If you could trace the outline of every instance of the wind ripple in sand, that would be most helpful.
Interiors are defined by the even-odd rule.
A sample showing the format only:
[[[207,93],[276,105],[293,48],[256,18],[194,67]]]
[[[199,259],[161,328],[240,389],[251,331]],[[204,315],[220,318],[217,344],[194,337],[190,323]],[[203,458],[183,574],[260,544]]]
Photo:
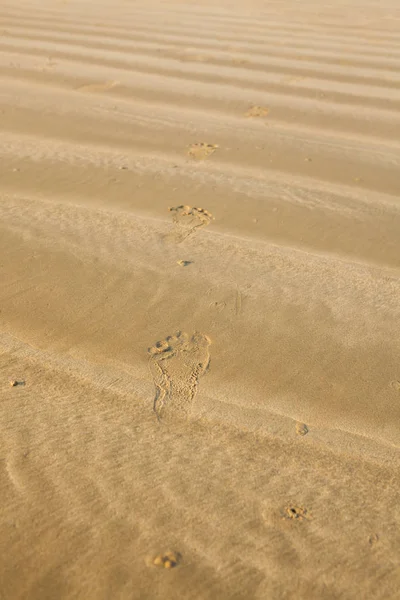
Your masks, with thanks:
[[[2,179],[0,194],[0,408],[2,509],[0,513],[3,554],[2,592],[7,598],[134,597],[226,598],[367,598],[395,600],[400,584],[393,559],[400,543],[396,510],[400,411],[399,392],[399,255],[400,78],[399,9],[395,2],[307,2],[167,4],[35,0],[21,4],[3,2],[0,8],[0,108]],[[179,327],[201,333],[162,338]],[[146,556],[162,566],[177,566],[176,570],[148,568]],[[213,369],[202,379],[210,362],[210,338],[213,342]],[[168,237],[168,205],[172,213],[174,233]],[[151,412],[155,384],[154,410],[165,426],[160,427]],[[145,356],[149,340],[163,339]],[[26,385],[9,386],[9,377]]]

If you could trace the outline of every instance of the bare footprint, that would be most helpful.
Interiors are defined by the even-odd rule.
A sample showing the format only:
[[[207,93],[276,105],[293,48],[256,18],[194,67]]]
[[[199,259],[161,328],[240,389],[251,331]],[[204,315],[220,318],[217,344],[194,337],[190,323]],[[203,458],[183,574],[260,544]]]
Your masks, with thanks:
[[[182,205],[175,207],[170,207],[169,211],[173,213],[174,231],[172,236],[176,242],[181,242],[195,232],[196,230],[209,224],[214,218],[211,213],[204,209]]]
[[[188,154],[192,159],[199,160],[204,160],[210,156],[218,149],[218,145],[201,142],[199,143],[195,143],[189,146]]]
[[[199,379],[207,371],[210,361],[209,347],[211,342],[206,335],[196,332],[190,337],[184,333],[179,332],[174,335],[156,343],[153,347],[149,348],[149,364],[156,388],[154,403],[154,411],[159,419],[169,415],[187,418],[190,412],[193,400],[196,393]]]
[[[269,113],[269,109],[265,107],[257,106],[252,106],[245,114],[245,116],[249,118],[260,117],[266,117]]]

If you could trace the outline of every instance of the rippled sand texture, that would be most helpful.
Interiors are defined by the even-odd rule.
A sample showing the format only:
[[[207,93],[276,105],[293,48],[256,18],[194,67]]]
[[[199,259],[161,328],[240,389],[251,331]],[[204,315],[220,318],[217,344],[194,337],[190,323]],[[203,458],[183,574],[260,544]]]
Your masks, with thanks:
[[[153,3],[116,0],[10,3],[0,5],[0,124],[1,128],[0,245],[0,599],[61,599],[334,599],[397,600],[400,587],[398,481],[400,457],[400,8],[395,0],[323,3],[314,1]]]

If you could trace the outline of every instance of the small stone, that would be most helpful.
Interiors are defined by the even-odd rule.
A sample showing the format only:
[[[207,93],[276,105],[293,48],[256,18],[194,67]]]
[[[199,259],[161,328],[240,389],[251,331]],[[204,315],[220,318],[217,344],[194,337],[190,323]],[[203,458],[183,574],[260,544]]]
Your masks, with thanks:
[[[302,507],[295,507],[294,506],[286,508],[286,512],[287,518],[295,520],[300,520],[300,521],[306,518],[307,513],[307,509],[306,509]]]
[[[305,436],[308,432],[309,431],[307,425],[303,423],[297,423],[296,426],[296,433],[301,436]]]
[[[153,560],[153,564],[158,567],[162,567],[166,569],[170,569],[176,567],[178,564],[180,559],[180,555],[174,552],[169,551],[164,554],[157,555]]]
[[[14,380],[10,380],[10,386],[12,387],[16,387],[18,385],[18,381]]]

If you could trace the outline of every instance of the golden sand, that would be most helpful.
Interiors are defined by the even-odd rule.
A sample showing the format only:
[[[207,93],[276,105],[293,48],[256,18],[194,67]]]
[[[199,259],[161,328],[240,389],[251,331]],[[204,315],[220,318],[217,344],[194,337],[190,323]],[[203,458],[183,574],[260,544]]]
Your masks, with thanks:
[[[0,600],[135,599],[242,600],[398,600],[399,594],[400,514],[398,510],[400,448],[400,44],[400,7],[394,0],[333,2],[310,0],[167,2],[5,0],[0,5],[1,147],[0,226],[0,550]]]

